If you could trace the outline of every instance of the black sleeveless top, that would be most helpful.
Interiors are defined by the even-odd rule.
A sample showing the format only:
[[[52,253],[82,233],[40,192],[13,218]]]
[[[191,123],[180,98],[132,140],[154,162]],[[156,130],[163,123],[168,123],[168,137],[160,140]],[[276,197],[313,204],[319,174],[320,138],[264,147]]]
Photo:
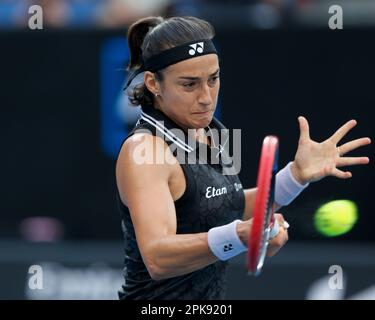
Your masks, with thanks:
[[[244,213],[245,201],[242,185],[237,174],[226,174],[235,168],[229,156],[220,146],[221,138],[214,135],[211,136],[211,148],[205,144],[189,140],[188,134],[162,112],[150,107],[143,107],[140,119],[124,141],[133,134],[139,132],[148,132],[153,135],[162,136],[172,152],[178,160],[184,173],[186,181],[186,189],[183,195],[174,202],[177,221],[177,234],[187,234],[207,232],[210,228],[227,224],[236,219],[241,219]],[[122,203],[117,190],[117,200],[121,215],[125,244],[124,274],[125,282],[119,294],[120,299],[225,299],[226,287],[225,277],[227,262],[219,261],[201,269],[184,275],[158,281],[153,280],[150,276],[142,259],[136,240],[133,224],[127,207]],[[229,131],[214,117],[209,126],[218,130]],[[204,147],[207,152],[207,159],[219,159],[219,161],[199,161],[203,157],[199,154]],[[152,219],[152,212],[148,213]],[[145,181],[146,184],[153,181]]]

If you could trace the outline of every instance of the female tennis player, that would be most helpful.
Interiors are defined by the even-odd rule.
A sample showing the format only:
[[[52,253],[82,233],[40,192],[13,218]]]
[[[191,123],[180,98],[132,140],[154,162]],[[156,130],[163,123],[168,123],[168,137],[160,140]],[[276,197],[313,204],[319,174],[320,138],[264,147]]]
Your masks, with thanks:
[[[119,203],[125,240],[125,283],[119,295],[121,299],[224,299],[226,290],[225,273],[228,260],[246,250],[251,224],[256,189],[243,189],[237,174],[224,174],[221,147],[223,142],[208,134],[214,129],[218,130],[226,128],[214,116],[220,85],[220,69],[218,55],[212,40],[215,31],[208,22],[192,17],[176,17],[165,19],[158,17],[147,17],[136,22],[128,29],[128,39],[131,56],[129,67],[130,74],[127,91],[133,104],[142,106],[141,117],[122,145],[116,164],[116,175]],[[370,143],[370,138],[363,138],[348,142],[338,148],[338,143],[356,123],[353,119],[337,130],[333,136],[321,143],[310,140],[308,123],[305,118],[299,117],[300,139],[294,160],[278,173],[276,178],[275,205],[279,207],[289,204],[311,182],[330,176],[346,179],[351,177],[351,173],[337,169],[343,166],[369,163],[368,157],[343,157],[347,152]],[[289,240],[282,215],[278,214],[276,218],[281,226],[279,233],[269,242],[268,257],[273,255]],[[217,164],[187,161],[199,156],[200,151],[206,148],[221,159]],[[140,79],[142,83],[134,85]]]

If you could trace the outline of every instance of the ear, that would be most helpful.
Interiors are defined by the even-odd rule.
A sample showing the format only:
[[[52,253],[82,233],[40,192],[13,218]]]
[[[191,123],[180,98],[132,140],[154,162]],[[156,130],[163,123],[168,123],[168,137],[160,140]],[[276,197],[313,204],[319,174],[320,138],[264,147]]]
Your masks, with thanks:
[[[150,92],[154,94],[159,93],[159,84],[155,77],[154,73],[150,72],[151,71],[146,71],[144,75],[144,82],[147,88]]]

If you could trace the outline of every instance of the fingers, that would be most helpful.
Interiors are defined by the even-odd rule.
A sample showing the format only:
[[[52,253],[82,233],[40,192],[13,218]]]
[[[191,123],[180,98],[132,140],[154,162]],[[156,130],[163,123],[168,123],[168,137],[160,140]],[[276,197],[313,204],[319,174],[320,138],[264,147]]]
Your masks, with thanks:
[[[330,139],[336,144],[354,127],[356,126],[357,122],[356,120],[350,120],[341,127],[332,135]],[[340,148],[341,150],[341,147]]]
[[[285,244],[288,240],[288,232],[284,228],[280,228],[280,231],[276,237],[272,238],[269,242],[267,253],[267,256],[270,257],[275,255]]]
[[[267,256],[270,257],[275,255],[285,244],[288,240],[288,231],[286,230],[289,225],[288,224],[284,219],[283,215],[281,214],[275,213],[274,216],[275,220],[279,223],[280,226],[277,235],[269,240],[269,243],[267,251]]]
[[[283,227],[285,230],[289,228],[290,225],[289,224],[284,218],[282,214],[276,213],[274,215],[275,221],[276,219],[280,227]]]
[[[360,147],[363,146],[367,145],[371,143],[371,139],[369,138],[360,138],[346,143],[342,145],[339,147],[340,151],[340,156],[344,155],[347,153]]]
[[[278,221],[280,226],[283,226],[285,221],[285,220],[282,214],[276,213],[274,214],[274,218]]]
[[[332,172],[331,175],[337,177],[337,178],[346,179],[351,178],[352,176],[351,172],[347,171],[345,172],[335,168]]]
[[[309,127],[309,126],[308,122],[306,118],[302,116],[298,117],[298,118],[300,129],[300,141],[305,141],[310,140]]]
[[[336,162],[336,166],[339,167],[355,165],[359,165],[368,164],[369,162],[369,158],[367,157],[340,157],[342,158],[338,158]]]

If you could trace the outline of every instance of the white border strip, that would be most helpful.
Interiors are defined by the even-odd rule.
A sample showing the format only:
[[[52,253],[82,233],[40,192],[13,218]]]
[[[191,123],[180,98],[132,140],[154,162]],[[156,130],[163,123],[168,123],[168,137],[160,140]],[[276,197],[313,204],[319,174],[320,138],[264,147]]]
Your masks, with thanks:
[[[177,138],[179,140],[175,135],[174,137],[172,136],[166,131],[162,128],[161,128],[155,123],[146,118],[141,115],[141,118],[145,121],[154,126],[156,129],[167,137],[178,146],[184,150],[188,152],[194,151],[192,150],[194,149],[189,149],[187,148],[178,141],[177,142]],[[168,131],[172,134],[169,130]],[[189,148],[191,148],[190,145]]]
[[[148,123],[152,124],[162,130],[169,134],[169,136],[167,134],[165,135],[173,141],[176,140],[176,144],[177,142],[184,146],[191,151],[195,150],[191,147],[191,146],[187,144],[176,136],[176,135],[163,125],[157,120],[151,116],[143,112],[141,112],[141,118],[148,122]],[[172,140],[170,137],[170,136],[172,136]],[[147,117],[147,121],[146,119]]]

